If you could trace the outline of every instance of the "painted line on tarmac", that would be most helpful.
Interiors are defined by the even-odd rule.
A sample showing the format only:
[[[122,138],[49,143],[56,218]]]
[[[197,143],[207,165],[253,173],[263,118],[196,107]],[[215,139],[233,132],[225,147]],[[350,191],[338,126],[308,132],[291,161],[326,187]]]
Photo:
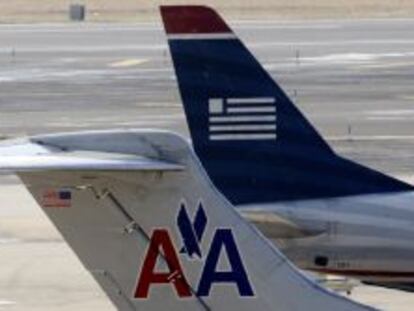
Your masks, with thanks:
[[[388,69],[406,67],[413,67],[414,65],[414,61],[410,61],[412,62],[401,62],[389,63],[383,64],[385,63],[379,64],[365,64],[358,66],[358,69]]]
[[[329,141],[345,141],[349,140],[360,141],[370,141],[375,140],[379,141],[398,140],[414,140],[414,135],[371,135],[373,136],[365,135],[358,136],[352,135],[348,136],[344,135],[342,136],[332,136],[325,138]]]
[[[17,304],[15,303],[17,302],[6,300],[0,300],[0,307],[5,306],[9,306]]]
[[[113,62],[108,65],[109,67],[114,68],[125,68],[137,66],[145,63],[149,61],[148,59],[124,59],[124,60]]]

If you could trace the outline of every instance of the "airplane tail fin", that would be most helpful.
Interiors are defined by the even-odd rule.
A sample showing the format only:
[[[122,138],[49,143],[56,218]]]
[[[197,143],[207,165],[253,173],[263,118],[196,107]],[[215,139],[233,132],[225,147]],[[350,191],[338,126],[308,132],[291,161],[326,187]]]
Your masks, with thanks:
[[[308,199],[376,192],[408,190],[409,186],[393,179],[338,157],[315,129],[296,107],[284,92],[237,37],[221,17],[213,9],[203,6],[167,6],[160,8],[178,81],[180,91],[195,151],[215,185],[234,204],[241,204],[288,200]]]
[[[268,310],[289,311],[318,310],[355,311],[372,310],[329,292],[307,279],[289,263],[287,259],[252,226],[248,224],[214,188],[185,140],[171,134],[162,133],[112,132],[35,138],[30,144],[0,146],[0,154],[10,154],[0,157],[0,169],[13,170],[17,172],[29,190],[85,266],[95,278],[119,310],[164,310],[167,305],[169,310]],[[53,166],[45,166],[45,156],[53,162]],[[17,152],[22,157],[11,167]]]

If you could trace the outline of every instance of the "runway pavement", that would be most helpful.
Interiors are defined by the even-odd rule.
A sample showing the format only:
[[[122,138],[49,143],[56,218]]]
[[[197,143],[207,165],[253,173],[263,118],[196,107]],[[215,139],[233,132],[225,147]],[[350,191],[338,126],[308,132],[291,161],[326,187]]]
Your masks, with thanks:
[[[69,25],[0,25],[0,137],[14,137],[29,134],[104,128],[165,128],[188,135],[163,32],[159,25],[151,24],[73,24]],[[401,178],[414,181],[414,38],[412,34],[414,20],[362,20],[357,21],[289,22],[232,22],[233,27],[259,59],[295,100],[300,108],[331,143],[338,152],[347,157]],[[0,178],[0,310],[113,310],[113,308],[15,178],[7,176]],[[372,303],[387,310],[410,310],[414,302],[414,295],[362,286],[356,289],[354,295],[358,300]]]

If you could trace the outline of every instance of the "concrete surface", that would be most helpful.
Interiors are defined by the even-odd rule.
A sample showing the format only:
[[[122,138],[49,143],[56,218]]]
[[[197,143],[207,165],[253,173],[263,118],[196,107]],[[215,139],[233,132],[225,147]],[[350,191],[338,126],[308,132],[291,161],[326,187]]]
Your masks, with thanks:
[[[158,5],[163,4],[198,4],[214,6],[229,18],[258,19],[262,18],[272,20],[277,20],[335,18],[382,18],[386,17],[403,18],[414,16],[414,2],[410,0],[294,0],[287,1],[281,0],[258,0],[254,1],[248,0],[191,0],[160,0],[156,1],[150,0],[121,0],[115,1],[107,0],[14,0],[12,1],[0,1],[0,9],[2,13],[0,17],[0,23],[7,23],[68,21],[68,9],[70,4],[85,4],[87,8],[87,20],[92,22],[101,21],[121,22],[146,21],[153,21],[158,19]]]

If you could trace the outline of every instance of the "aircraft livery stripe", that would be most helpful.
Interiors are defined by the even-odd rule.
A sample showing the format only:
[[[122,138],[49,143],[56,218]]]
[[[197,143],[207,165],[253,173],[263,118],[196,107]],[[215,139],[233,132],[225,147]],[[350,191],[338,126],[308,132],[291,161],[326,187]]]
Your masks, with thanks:
[[[198,33],[195,34],[191,33],[179,33],[177,34],[172,34],[168,35],[168,39],[171,40],[226,40],[237,39],[237,38],[234,34],[230,33],[206,33],[208,34]]]
[[[251,113],[272,112],[276,112],[276,107],[231,107],[227,108],[227,110],[228,113],[244,113],[242,112]]]
[[[336,274],[350,276],[357,276],[362,277],[360,276],[375,277],[393,277],[397,278],[406,277],[414,277],[414,272],[412,271],[382,271],[360,270],[353,270],[331,269],[327,269],[321,268],[319,269],[311,268],[312,271],[330,274]]]
[[[221,17],[216,14],[212,9],[199,6],[171,6],[165,7],[161,6],[161,13],[167,35],[174,34],[200,34],[223,33],[230,33],[232,32],[228,25],[223,21]]]
[[[269,124],[265,125],[219,125],[209,126],[210,132],[229,132],[236,131],[234,132],[241,131],[261,131],[276,130],[276,125],[274,124]]]
[[[228,98],[227,101],[228,104],[249,104],[253,103],[262,104],[274,104],[276,101],[274,97],[259,97],[255,98]]]
[[[275,121],[277,117],[273,116],[213,116],[215,117],[210,117],[210,122],[212,123],[225,122],[230,122],[228,123],[234,122],[253,121]]]
[[[217,140],[215,141],[222,140],[274,140],[277,138],[276,134],[269,133],[267,134],[252,134],[248,133],[250,134],[222,134],[210,135],[210,140]]]

